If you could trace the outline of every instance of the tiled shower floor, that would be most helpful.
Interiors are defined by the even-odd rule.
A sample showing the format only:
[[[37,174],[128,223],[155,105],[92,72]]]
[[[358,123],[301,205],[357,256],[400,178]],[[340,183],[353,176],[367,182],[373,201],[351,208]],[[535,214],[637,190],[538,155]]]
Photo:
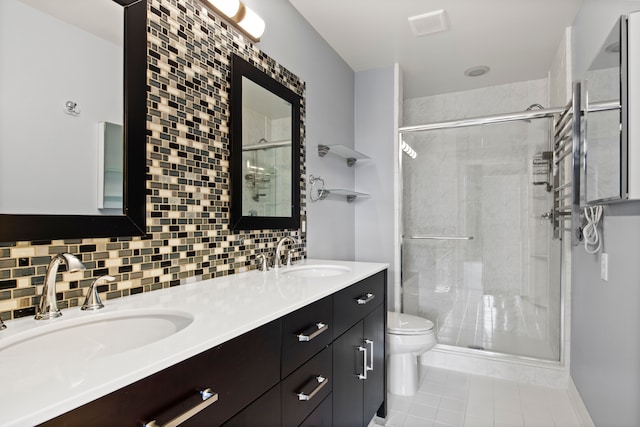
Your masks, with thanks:
[[[580,425],[566,390],[551,388],[430,367],[424,367],[419,392],[414,397],[404,397],[388,394],[388,416],[385,423],[378,418],[369,426],[408,427],[443,427],[448,426],[471,427],[576,427]]]
[[[546,308],[538,306],[525,298],[517,296],[488,295],[478,291],[468,291],[457,295],[450,310],[438,327],[437,335],[439,343],[457,346],[486,349],[492,351],[549,360],[558,360],[559,343],[551,344],[549,333],[549,314]]]

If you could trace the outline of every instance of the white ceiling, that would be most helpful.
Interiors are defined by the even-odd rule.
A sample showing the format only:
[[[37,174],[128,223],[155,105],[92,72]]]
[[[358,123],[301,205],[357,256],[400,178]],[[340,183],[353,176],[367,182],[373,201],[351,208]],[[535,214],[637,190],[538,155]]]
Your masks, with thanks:
[[[333,48],[356,72],[399,63],[403,73],[404,97],[411,98],[546,77],[551,63],[564,35],[565,28],[570,26],[583,0],[288,0]],[[408,23],[408,17],[438,10],[445,9],[448,27],[447,31],[418,37],[413,36]],[[492,71],[483,76],[472,78],[464,76],[464,70],[477,65],[488,65]]]

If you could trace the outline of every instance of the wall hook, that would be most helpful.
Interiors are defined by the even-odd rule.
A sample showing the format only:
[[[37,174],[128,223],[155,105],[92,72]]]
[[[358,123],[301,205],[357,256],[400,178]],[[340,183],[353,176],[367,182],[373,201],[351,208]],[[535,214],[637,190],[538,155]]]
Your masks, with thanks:
[[[80,109],[75,101],[69,100],[67,101],[66,101],[64,110],[66,114],[73,115],[71,116],[76,116],[80,115],[81,110]]]

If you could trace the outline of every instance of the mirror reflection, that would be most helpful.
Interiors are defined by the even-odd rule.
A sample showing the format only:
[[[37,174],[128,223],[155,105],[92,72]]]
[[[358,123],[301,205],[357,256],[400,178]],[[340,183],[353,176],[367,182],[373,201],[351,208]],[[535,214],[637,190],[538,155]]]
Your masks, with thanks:
[[[290,229],[299,227],[300,217],[300,149],[301,123],[300,118],[301,98],[293,91],[258,68],[237,55],[232,56],[231,102],[231,212],[232,228],[242,230],[269,229]]]
[[[0,121],[0,214],[122,215],[123,97],[123,58],[124,8],[113,0],[87,0],[82,2],[67,0],[1,0],[0,5]],[[105,122],[108,134],[105,139]],[[102,163],[107,158],[111,164]]]
[[[585,146],[586,150],[585,167],[585,202],[590,203],[597,203],[609,200],[617,200],[621,198],[621,170],[620,166],[621,152],[621,109],[598,111],[590,111],[587,106],[587,125]],[[588,104],[593,104],[598,102],[621,101],[621,50],[620,29],[621,23],[619,20],[606,39],[586,74],[587,98]]]
[[[255,216],[280,217],[289,215],[291,210],[292,132],[292,104],[246,78],[242,77],[242,158],[244,183],[242,209],[242,216]]]

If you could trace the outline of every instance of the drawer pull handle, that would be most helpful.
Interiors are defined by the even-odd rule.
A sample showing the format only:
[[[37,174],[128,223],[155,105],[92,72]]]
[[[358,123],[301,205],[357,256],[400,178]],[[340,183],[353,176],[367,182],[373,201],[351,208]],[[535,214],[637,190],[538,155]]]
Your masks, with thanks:
[[[366,293],[365,295],[361,296],[356,299],[358,305],[362,305],[366,304],[375,298],[375,295],[372,293]]]
[[[310,341],[322,333],[328,330],[328,323],[319,322],[309,327],[303,331],[297,334],[298,342],[306,342]]]
[[[373,367],[374,349],[374,343],[372,340],[366,339],[365,340],[364,339],[365,345],[370,345],[369,355],[369,359],[370,361],[368,365],[366,365],[366,371],[373,371]]]
[[[367,380],[367,358],[368,360],[367,352],[368,352],[366,348],[361,346],[356,348],[358,351],[363,353],[363,358],[362,373],[358,374],[356,374],[359,380]]]
[[[184,401],[178,404],[174,407],[167,410],[153,420],[143,423],[142,427],[176,427],[214,403],[218,400],[218,394],[213,392],[210,388],[198,391],[197,395],[191,396]],[[185,411],[184,407],[188,405],[189,407]],[[179,414],[175,415],[176,411]]]
[[[320,390],[328,384],[329,379],[321,375],[311,378],[303,387],[303,391],[298,392],[297,394],[299,401],[308,401],[312,399]],[[310,388],[312,388],[311,392],[305,392]]]

